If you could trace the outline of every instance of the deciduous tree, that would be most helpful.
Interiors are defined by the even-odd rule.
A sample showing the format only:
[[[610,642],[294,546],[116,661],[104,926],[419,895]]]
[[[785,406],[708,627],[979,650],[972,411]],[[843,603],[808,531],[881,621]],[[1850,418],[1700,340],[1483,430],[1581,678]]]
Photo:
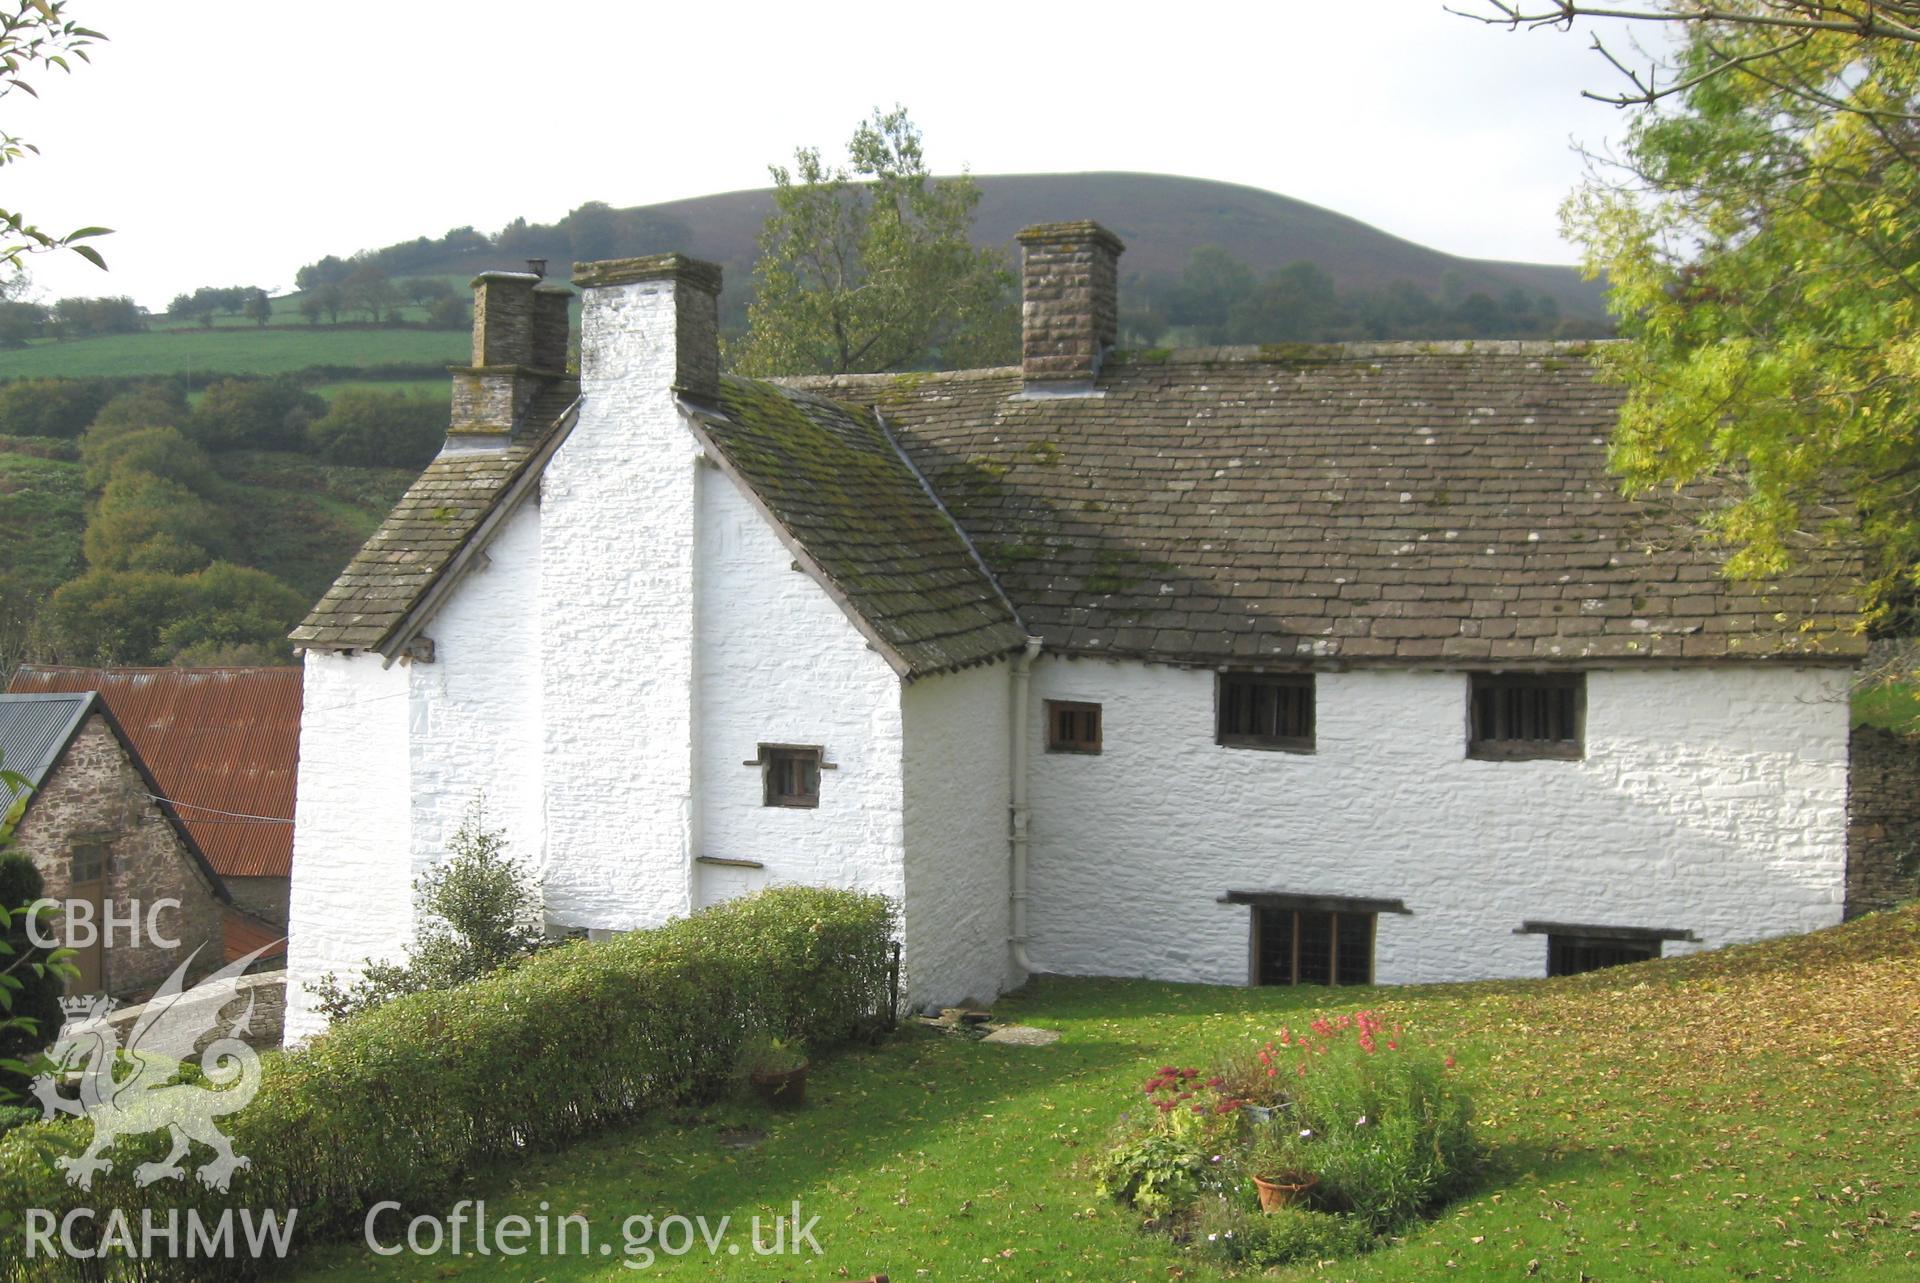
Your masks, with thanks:
[[[1622,98],[1644,104],[1631,124],[1618,167],[1599,168],[1564,211],[1569,231],[1582,244],[1590,273],[1605,273],[1624,342],[1603,354],[1605,369],[1629,389],[1611,455],[1630,489],[1643,492],[1715,479],[1729,496],[1711,515],[1709,527],[1732,547],[1731,572],[1766,576],[1793,568],[1813,541],[1843,539],[1866,548],[1864,587],[1883,607],[1913,595],[1920,556],[1920,41],[1916,6],[1731,0],[1710,6],[1675,0],[1651,9],[1680,27],[1685,37],[1658,70],[1637,73]],[[1551,6],[1558,12],[1587,13],[1588,6]]]
[[[815,148],[798,149],[793,169],[773,165],[776,207],[762,232],[748,336],[731,356],[739,372],[758,375],[865,372],[998,364],[1012,359],[1017,349],[1017,318],[1009,273],[999,251],[973,247],[968,234],[981,193],[970,178],[935,179],[926,168],[921,136],[901,107],[860,124],[849,143],[849,165],[829,167]]]

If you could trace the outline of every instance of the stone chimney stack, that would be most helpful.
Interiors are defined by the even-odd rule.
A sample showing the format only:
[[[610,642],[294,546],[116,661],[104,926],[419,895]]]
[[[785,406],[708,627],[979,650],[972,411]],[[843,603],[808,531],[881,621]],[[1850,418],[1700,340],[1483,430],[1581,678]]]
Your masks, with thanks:
[[[542,283],[534,288],[532,294],[532,365],[538,369],[559,372],[566,369],[570,334],[570,304],[574,296],[573,291],[563,286]]]
[[[540,390],[565,375],[567,343],[567,300],[572,293],[560,287],[541,286],[539,277],[531,273],[492,271],[474,277],[472,364],[449,368],[453,378],[452,407],[449,440],[474,449],[505,447],[525,425],[527,409]]]
[[[1026,396],[1092,395],[1103,359],[1118,340],[1117,278],[1119,257],[1125,246],[1111,231],[1089,220],[1036,225],[1017,233],[1023,252],[1022,283],[1022,363]]]
[[[657,360],[672,365],[661,371],[672,391],[697,402],[717,401],[720,376],[718,306],[722,277],[720,266],[676,253],[577,264],[573,282],[587,292],[582,324],[582,378],[587,384],[634,375],[636,362]]]

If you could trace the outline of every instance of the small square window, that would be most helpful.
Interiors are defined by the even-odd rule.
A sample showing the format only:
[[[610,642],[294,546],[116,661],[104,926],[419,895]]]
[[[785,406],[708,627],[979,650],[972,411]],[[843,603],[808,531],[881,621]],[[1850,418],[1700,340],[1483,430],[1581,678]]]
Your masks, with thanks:
[[[1225,746],[1280,749],[1301,752],[1314,751],[1315,719],[1315,690],[1313,674],[1225,674],[1219,676],[1217,687],[1217,743]]]
[[[108,852],[107,845],[98,843],[75,845],[71,850],[69,878],[70,883],[75,885],[101,881],[105,876]]]
[[[1661,956],[1661,941],[1648,940],[1549,934],[1548,976],[1570,976],[1609,967],[1651,960]]]
[[[1579,758],[1583,755],[1585,677],[1584,673],[1553,674],[1475,674],[1470,677],[1470,719],[1468,756],[1482,759]]]
[[[1049,752],[1096,754],[1102,752],[1102,707],[1096,703],[1057,701],[1050,700],[1046,702],[1048,734],[1047,748]]]
[[[821,748],[762,744],[760,748],[760,762],[763,768],[764,790],[764,806],[813,808],[819,805],[820,779],[822,752]]]

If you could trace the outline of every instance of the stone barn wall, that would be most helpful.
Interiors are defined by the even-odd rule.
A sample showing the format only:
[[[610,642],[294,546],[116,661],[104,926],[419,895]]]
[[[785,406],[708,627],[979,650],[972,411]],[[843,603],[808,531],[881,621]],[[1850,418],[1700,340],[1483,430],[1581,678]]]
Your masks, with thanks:
[[[101,959],[103,991],[116,998],[143,996],[160,985],[178,964],[199,949],[191,974],[195,978],[218,968],[223,960],[223,919],[219,897],[182,840],[180,832],[149,795],[140,773],[105,719],[92,713],[34,797],[15,833],[16,848],[31,858],[43,877],[45,896],[61,901],[69,897],[71,856],[75,845],[98,844],[107,848],[106,895],[123,918],[137,901],[144,910],[138,934],[118,925]],[[162,936],[179,941],[177,948],[165,948],[148,937],[144,911],[165,898],[180,901],[180,909],[162,913],[156,923]]]
[[[1850,918],[1920,896],[1920,737],[1901,736],[1879,728],[1855,727],[1851,736],[1851,769],[1848,820],[1848,860],[1845,913]]]

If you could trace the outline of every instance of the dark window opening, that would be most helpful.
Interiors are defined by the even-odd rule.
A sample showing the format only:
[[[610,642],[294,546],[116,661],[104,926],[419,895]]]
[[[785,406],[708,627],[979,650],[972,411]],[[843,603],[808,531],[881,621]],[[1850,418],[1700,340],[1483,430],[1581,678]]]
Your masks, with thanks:
[[[1047,704],[1048,752],[1098,753],[1102,752],[1102,710],[1100,704],[1049,700]]]
[[[69,882],[75,884],[95,882],[104,878],[107,864],[107,847],[103,844],[82,844],[71,848]]]
[[[761,758],[764,774],[764,806],[812,808],[819,805],[820,773],[822,752],[819,748],[761,745]]]
[[[1661,941],[1563,935],[1548,935],[1548,976],[1571,976],[1610,967],[1650,960],[1661,956]]]
[[[1313,751],[1315,730],[1314,679],[1311,674],[1272,675],[1221,674],[1217,690],[1217,742],[1225,746],[1275,748],[1297,751]]]
[[[1475,674],[1471,675],[1469,756],[1503,759],[1542,757],[1579,758],[1583,751],[1585,674]]]
[[[1373,959],[1376,915],[1372,913],[1315,911],[1259,907],[1254,910],[1256,938],[1256,982],[1262,985],[1365,985],[1373,983]]]

